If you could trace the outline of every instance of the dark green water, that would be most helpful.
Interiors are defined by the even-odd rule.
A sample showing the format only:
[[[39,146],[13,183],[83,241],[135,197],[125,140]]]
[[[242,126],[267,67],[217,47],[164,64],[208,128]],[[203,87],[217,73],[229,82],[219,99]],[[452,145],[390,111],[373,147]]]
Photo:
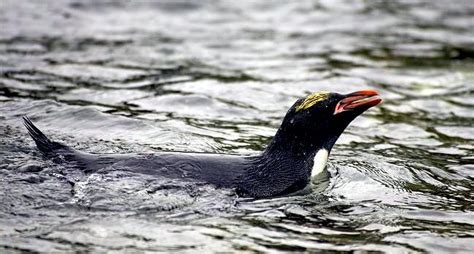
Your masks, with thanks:
[[[106,251],[138,252],[155,251],[210,252],[263,251],[351,251],[471,253],[474,247],[474,3],[470,1],[161,1],[154,2],[44,1],[1,0],[0,5],[0,252],[29,251],[41,252]],[[287,109],[298,98],[314,91],[327,90],[346,93],[365,88],[377,89],[386,102],[354,121],[333,149],[328,168],[330,179],[308,195],[256,201],[238,199],[229,191],[122,172],[89,175],[42,159],[21,125],[20,117],[26,113],[51,137],[85,151],[103,153],[154,152],[163,150],[250,154],[260,152],[275,131]]]

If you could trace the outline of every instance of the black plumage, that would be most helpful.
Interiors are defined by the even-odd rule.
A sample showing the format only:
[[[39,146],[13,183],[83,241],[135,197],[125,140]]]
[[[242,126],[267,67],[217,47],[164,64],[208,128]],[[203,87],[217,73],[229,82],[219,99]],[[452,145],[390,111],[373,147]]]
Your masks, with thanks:
[[[94,172],[101,169],[122,170],[193,181],[199,181],[212,184],[218,187],[233,188],[242,196],[249,196],[258,198],[285,195],[303,189],[310,181],[315,155],[319,150],[324,149],[329,152],[338,138],[351,121],[367,109],[382,102],[376,92],[371,90],[366,90],[344,95],[326,92],[315,93],[297,101],[288,111],[275,135],[264,151],[260,155],[252,156],[245,156],[197,153],[167,153],[145,154],[95,154],[80,152],[60,143],[52,141],[43,134],[27,117],[23,117],[25,126],[39,149],[46,157],[54,159],[57,163],[70,163],[87,172]]]

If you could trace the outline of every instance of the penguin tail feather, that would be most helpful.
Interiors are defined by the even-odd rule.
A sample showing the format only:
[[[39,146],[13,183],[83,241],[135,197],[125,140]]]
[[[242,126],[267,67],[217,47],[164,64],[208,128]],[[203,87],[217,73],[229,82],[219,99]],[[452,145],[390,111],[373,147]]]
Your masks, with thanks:
[[[50,157],[55,156],[69,152],[71,152],[72,149],[67,146],[57,142],[52,141],[35,126],[32,122],[27,116],[23,116],[23,123],[27,130],[29,134],[35,142],[37,147],[42,154]]]

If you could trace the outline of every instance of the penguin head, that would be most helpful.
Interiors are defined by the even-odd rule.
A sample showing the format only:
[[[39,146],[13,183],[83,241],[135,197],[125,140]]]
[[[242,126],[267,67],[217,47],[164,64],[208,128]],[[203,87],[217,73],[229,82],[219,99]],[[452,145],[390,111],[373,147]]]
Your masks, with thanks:
[[[324,148],[329,151],[347,126],[358,116],[368,109],[383,102],[375,90],[363,90],[347,94],[342,94],[327,92],[316,92],[304,98],[299,99],[288,111],[273,141],[285,146],[288,149],[292,149],[296,151],[305,153],[315,151],[321,148]]]

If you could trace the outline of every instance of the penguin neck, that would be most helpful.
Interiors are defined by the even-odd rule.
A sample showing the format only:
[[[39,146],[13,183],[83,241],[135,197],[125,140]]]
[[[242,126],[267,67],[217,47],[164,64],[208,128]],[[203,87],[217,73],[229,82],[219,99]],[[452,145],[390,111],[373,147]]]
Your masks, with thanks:
[[[238,186],[238,191],[256,197],[266,197],[289,194],[302,189],[310,182],[312,175],[316,175],[324,170],[328,155],[330,149],[325,149],[322,145],[313,149],[307,149],[308,146],[290,146],[293,144],[297,144],[300,142],[282,142],[276,135],[260,156],[253,157],[250,161],[248,168],[236,181]]]
[[[339,136],[334,134],[331,138],[326,138],[324,141],[320,142],[309,143],[308,140],[302,141],[298,141],[298,139],[285,139],[280,136],[278,132],[264,151],[261,157],[264,160],[274,160],[278,157],[278,161],[283,161],[287,160],[292,162],[295,166],[299,166],[302,168],[292,167],[287,170],[295,171],[300,170],[306,171],[306,174],[310,179],[324,171],[332,148]]]
[[[294,135],[290,137],[280,129],[279,129],[273,138],[269,143],[266,148],[263,152],[263,156],[273,155],[277,154],[299,159],[312,159],[320,151],[324,149],[328,155],[332,148],[339,137],[340,133],[336,134],[332,133],[329,134],[329,137],[325,135],[319,135],[315,137],[311,137],[308,135],[298,136],[294,136]]]

